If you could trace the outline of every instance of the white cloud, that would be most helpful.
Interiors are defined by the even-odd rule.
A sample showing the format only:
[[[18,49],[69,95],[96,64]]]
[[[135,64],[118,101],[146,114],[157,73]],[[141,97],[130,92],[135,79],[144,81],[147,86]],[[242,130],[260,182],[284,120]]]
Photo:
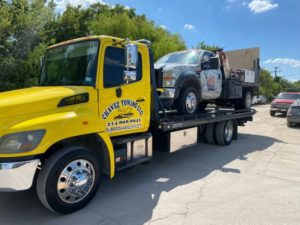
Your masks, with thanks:
[[[83,8],[87,8],[92,4],[99,3],[107,5],[109,5],[102,0],[55,0],[55,4],[57,4],[57,10],[60,12],[65,10],[68,4],[69,5],[73,6],[77,6],[81,5]]]
[[[184,29],[190,30],[194,30],[195,29],[194,25],[189,24],[185,24],[184,27]]]
[[[166,30],[168,28],[164,25],[160,25],[159,27]]]
[[[276,58],[274,59],[269,59],[264,62],[266,64],[279,64],[288,65],[294,67],[300,67],[300,60],[298,60],[290,58]]]
[[[252,0],[248,5],[249,10],[256,14],[259,13],[265,12],[276,8],[279,6],[277,3],[273,3],[273,0]]]

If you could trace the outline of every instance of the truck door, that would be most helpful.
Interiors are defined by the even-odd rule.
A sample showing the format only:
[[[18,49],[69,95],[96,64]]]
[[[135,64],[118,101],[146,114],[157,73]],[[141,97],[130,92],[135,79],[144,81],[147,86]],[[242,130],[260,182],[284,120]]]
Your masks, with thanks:
[[[220,97],[222,89],[222,77],[220,69],[211,69],[210,67],[210,63],[209,61],[211,57],[214,57],[214,54],[211,52],[204,52],[202,55],[201,60],[202,68],[200,76],[201,81],[202,93],[202,99],[208,100],[212,99],[216,99]]]
[[[150,69],[147,70],[149,63],[148,51],[141,50],[139,46],[138,61],[136,72],[136,79],[128,83],[124,81],[125,61],[125,49],[120,45],[114,45],[109,41],[105,41],[101,46],[99,76],[99,112],[102,125],[106,132],[113,136],[141,132],[148,130],[150,119]]]

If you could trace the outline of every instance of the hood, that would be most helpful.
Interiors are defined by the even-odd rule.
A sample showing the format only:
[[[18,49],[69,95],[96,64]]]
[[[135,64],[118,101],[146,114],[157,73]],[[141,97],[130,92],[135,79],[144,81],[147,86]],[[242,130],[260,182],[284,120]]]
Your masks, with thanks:
[[[0,93],[0,120],[3,118],[19,116],[24,115],[46,111],[57,108],[58,105],[63,98],[83,93],[89,93],[94,88],[90,87],[34,87],[30,88]]]
[[[275,99],[271,102],[274,103],[282,103],[291,104],[296,100],[288,99]]]
[[[155,70],[162,70],[162,72],[169,71],[167,72],[173,71],[177,73],[178,74],[182,74],[188,71],[190,71],[195,72],[198,67],[198,65],[190,64],[155,64],[154,66]]]

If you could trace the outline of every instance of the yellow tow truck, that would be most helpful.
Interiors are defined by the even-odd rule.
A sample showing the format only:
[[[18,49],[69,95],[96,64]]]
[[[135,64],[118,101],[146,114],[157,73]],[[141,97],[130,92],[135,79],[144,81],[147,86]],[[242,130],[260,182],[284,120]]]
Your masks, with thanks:
[[[91,201],[97,191],[103,176],[114,177],[115,172],[137,164],[151,160],[155,151],[172,152],[195,143],[204,138],[207,142],[222,145],[229,145],[232,139],[237,139],[238,126],[252,120],[255,110],[214,109],[194,115],[181,115],[165,110],[160,102],[159,94],[160,90],[156,88],[156,79],[152,54],[149,41],[144,40],[134,41],[106,36],[93,36],[72,40],[54,45],[48,48],[42,61],[40,82],[38,86],[30,88],[0,93],[0,192],[27,190],[35,184],[38,196],[44,206],[55,212],[67,214],[81,209]]]

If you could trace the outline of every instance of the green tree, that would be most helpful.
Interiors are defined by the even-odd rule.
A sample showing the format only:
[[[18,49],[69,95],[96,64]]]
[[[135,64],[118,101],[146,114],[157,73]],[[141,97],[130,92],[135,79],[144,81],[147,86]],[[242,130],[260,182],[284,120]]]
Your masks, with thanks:
[[[223,49],[222,47],[215,45],[210,45],[205,43],[205,41],[200,41],[202,42],[199,42],[196,48],[197,49],[201,49],[210,51],[214,51],[219,49]]]
[[[26,87],[36,84],[37,77],[39,69],[39,57],[43,54],[45,47],[42,33],[43,33],[45,24],[52,19],[53,10],[45,5],[43,0],[33,0],[29,1],[23,0],[13,0],[11,1],[1,1],[0,6],[0,12],[1,16],[0,25],[0,50],[0,91],[3,91],[17,88]]]

